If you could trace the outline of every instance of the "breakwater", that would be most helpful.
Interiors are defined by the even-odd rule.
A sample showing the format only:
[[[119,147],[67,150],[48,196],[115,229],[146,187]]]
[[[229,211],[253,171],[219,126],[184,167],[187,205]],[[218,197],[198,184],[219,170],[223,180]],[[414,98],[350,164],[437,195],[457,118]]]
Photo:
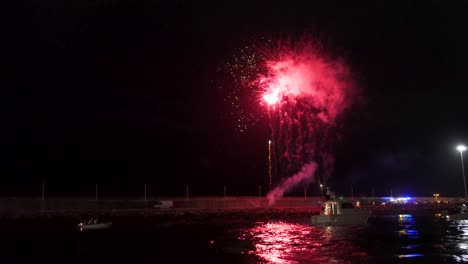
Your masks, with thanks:
[[[147,209],[152,209],[157,202],[162,200],[171,201],[173,205],[173,209],[214,209],[265,208],[269,207],[278,208],[290,207],[290,208],[314,206],[318,206],[322,200],[320,197],[300,198],[285,198],[277,200],[273,206],[269,206],[267,198],[249,197],[200,197],[187,199],[178,197],[170,197],[145,199],[130,199],[106,198],[97,200],[90,198],[51,198],[43,200],[39,198],[7,197],[9,198],[0,198],[0,213],[17,212],[25,211],[26,212],[61,211],[65,210],[70,211],[93,211],[124,210]]]
[[[278,199],[274,205],[269,206],[267,198],[261,197],[199,197],[195,198],[171,197],[145,199],[128,199],[106,198],[98,200],[90,198],[50,198],[42,200],[41,198],[5,197],[0,199],[0,218],[38,217],[53,217],[64,216],[78,218],[84,215],[98,215],[128,217],[154,217],[160,219],[176,219],[182,216],[186,218],[203,219],[213,217],[236,217],[240,215],[247,218],[254,214],[257,218],[281,217],[279,216],[298,217],[309,216],[313,214],[318,214],[321,209],[322,197],[289,197]],[[384,204],[380,201],[375,199],[370,200],[362,198],[353,198],[354,202],[360,201],[361,207],[371,210],[375,214],[399,214],[403,213],[424,214],[431,213],[454,207],[461,202],[456,197],[451,200],[436,201],[420,197],[418,201],[415,197],[412,202],[403,204],[395,203]],[[172,201],[173,208],[155,208],[154,205],[161,200]]]

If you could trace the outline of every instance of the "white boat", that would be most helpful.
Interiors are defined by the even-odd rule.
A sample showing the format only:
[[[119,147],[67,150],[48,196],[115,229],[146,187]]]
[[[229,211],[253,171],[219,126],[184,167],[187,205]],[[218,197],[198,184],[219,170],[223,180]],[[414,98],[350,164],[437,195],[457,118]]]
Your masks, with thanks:
[[[320,215],[315,215],[311,216],[311,225],[359,225],[366,224],[370,215],[370,211],[356,208],[349,202],[344,202],[331,200],[323,203],[323,207]]]
[[[111,222],[107,222],[97,223],[99,222],[85,223],[82,222],[78,224],[78,229],[79,227],[80,231],[85,230],[105,229],[111,228],[112,227],[112,223]]]

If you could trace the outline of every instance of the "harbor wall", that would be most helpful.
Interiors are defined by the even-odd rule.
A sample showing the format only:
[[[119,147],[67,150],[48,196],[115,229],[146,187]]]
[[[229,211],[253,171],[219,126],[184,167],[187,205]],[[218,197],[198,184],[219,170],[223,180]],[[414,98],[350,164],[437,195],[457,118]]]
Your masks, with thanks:
[[[0,213],[18,212],[65,211],[116,210],[149,209],[155,209],[154,206],[159,200],[167,200],[172,201],[175,209],[228,209],[271,208],[290,208],[313,207],[321,207],[322,197],[289,197],[278,199],[272,206],[265,197],[195,197],[191,198],[181,197],[160,197],[150,198],[146,200],[141,198],[130,199],[108,198],[101,198],[97,200],[93,197],[57,198],[49,198],[7,197],[0,198]],[[444,198],[434,199],[434,197],[415,197],[406,203],[412,206],[422,207],[431,205],[436,206],[450,205],[462,202],[463,198]],[[344,198],[354,202],[359,201],[362,206],[381,206],[388,202],[385,198],[355,197],[349,198]]]

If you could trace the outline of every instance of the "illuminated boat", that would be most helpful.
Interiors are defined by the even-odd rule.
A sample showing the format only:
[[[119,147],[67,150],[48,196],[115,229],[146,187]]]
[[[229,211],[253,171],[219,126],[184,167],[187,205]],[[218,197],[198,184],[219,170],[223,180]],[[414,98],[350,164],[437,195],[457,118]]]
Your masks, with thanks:
[[[96,220],[86,223],[84,223],[82,222],[78,224],[78,227],[80,231],[87,230],[106,229],[113,227],[111,222],[102,222],[100,223]]]
[[[370,216],[370,211],[356,208],[349,202],[344,202],[331,200],[323,203],[323,207],[320,215],[315,215],[311,216],[311,225],[359,225],[366,224]]]

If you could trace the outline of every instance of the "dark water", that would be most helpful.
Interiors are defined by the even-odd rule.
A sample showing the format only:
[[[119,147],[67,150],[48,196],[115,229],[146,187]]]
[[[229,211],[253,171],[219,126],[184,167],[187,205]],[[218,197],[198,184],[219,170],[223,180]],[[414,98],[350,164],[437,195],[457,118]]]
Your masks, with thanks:
[[[37,221],[27,220],[2,223],[0,227],[0,263],[239,263],[451,263],[468,262],[468,221],[448,222],[439,220],[433,216],[397,216],[374,217],[368,225],[360,227],[314,227],[308,225],[308,219],[265,221],[258,220],[253,222],[224,220],[209,224],[197,223],[190,224],[164,225],[153,223],[149,220],[135,225],[127,221],[115,221],[113,228],[108,230],[80,231],[74,229],[74,223],[63,221],[45,220]]]

